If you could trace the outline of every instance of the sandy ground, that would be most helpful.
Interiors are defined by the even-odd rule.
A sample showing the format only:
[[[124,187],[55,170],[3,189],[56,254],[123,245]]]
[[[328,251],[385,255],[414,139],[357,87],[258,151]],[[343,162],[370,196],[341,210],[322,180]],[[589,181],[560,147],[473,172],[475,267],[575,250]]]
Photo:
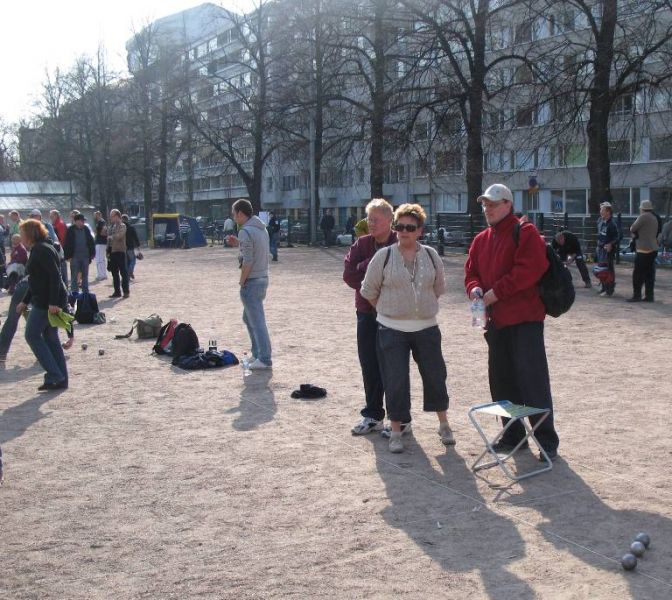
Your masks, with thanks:
[[[564,317],[547,321],[547,342],[562,455],[551,472],[511,486],[497,469],[476,478],[469,467],[483,446],[467,417],[469,407],[488,400],[485,342],[471,327],[461,282],[463,255],[444,258],[450,291],[442,298],[440,319],[449,374],[450,412],[458,446],[445,450],[437,439],[435,416],[414,409],[414,432],[403,455],[391,455],[380,436],[354,437],[349,434],[363,401],[356,349],[353,292],[341,282],[343,249],[282,249],[280,262],[273,265],[267,312],[274,350],[274,372],[243,377],[241,368],[187,373],[150,354],[151,341],[112,339],[129,328],[133,317],[156,313],[192,323],[204,344],[210,338],[238,354],[248,348],[239,305],[235,252],[217,247],[184,251],[147,251],[127,301],[108,301],[109,283],[93,286],[109,319],[107,325],[78,327],[69,359],[71,389],[61,394],[37,394],[42,375],[25,344],[21,325],[4,372],[0,372],[0,443],[5,456],[6,482],[0,489],[0,599],[213,598],[555,598],[666,599],[672,597],[672,501],[670,427],[670,318],[672,314],[672,271],[660,272],[656,304],[627,305],[630,271],[623,266],[615,299],[602,299],[592,290],[578,289],[576,306]],[[635,572],[625,573],[617,562],[639,530],[651,533],[653,544]],[[328,388],[328,398],[318,401],[293,400],[290,391],[307,382]],[[521,469],[533,464],[533,454],[524,452],[517,462]],[[413,373],[413,396],[420,399],[419,377]],[[7,310],[8,299],[2,296],[0,312]]]

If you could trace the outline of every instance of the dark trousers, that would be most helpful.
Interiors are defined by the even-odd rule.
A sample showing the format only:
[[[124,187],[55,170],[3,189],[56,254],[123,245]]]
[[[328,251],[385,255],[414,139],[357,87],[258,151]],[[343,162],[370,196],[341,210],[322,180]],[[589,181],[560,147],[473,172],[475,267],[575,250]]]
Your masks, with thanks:
[[[120,294],[122,288],[124,294],[129,294],[129,279],[126,264],[126,252],[112,252],[110,256],[110,264],[113,281],[114,291],[115,294]],[[121,290],[120,287],[120,278],[121,280]]]
[[[575,258],[575,262],[578,269],[580,273],[582,279],[585,284],[591,284],[591,281],[586,264],[583,256],[578,256],[578,254]]]
[[[358,353],[362,374],[365,395],[366,405],[361,411],[361,416],[383,421],[385,415],[383,400],[384,396],[384,391],[377,352],[377,338],[378,324],[376,320],[376,313],[366,313],[357,311],[357,341]]]
[[[417,365],[423,382],[423,410],[427,412],[447,410],[449,401],[446,385],[446,368],[441,349],[441,335],[438,325],[415,332],[403,332],[378,325],[378,355],[385,393],[388,418],[393,421],[411,422],[411,413],[409,356],[411,353]]]
[[[0,331],[0,357],[6,357],[9,351],[13,339],[16,332],[20,316],[16,311],[17,305],[22,302],[29,286],[27,277],[18,282],[12,295],[6,319]]]
[[[645,288],[645,299],[653,301],[654,297],[654,291],[656,268],[657,251],[648,253],[637,252],[635,257],[633,275],[633,297],[641,298],[642,288],[643,284]]]
[[[549,374],[543,334],[544,326],[543,322],[528,322],[499,329],[491,328],[485,334],[489,349],[488,367],[490,388],[493,401],[508,400],[516,404],[539,408],[549,408],[551,412],[535,432],[535,437],[546,451],[556,451],[560,441],[554,427],[553,409]],[[524,426],[517,421],[507,432],[502,441],[511,445],[517,444],[525,435]],[[530,422],[533,426],[540,417],[530,417]],[[503,419],[505,425],[509,419]]]

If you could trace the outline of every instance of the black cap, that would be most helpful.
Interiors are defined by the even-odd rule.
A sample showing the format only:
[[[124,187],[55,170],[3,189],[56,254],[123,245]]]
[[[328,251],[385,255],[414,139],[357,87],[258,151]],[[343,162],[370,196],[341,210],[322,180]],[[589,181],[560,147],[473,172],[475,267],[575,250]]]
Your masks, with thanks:
[[[75,214],[74,219],[75,221],[79,220],[84,221],[86,221],[86,217],[82,214],[80,213],[76,215]]]

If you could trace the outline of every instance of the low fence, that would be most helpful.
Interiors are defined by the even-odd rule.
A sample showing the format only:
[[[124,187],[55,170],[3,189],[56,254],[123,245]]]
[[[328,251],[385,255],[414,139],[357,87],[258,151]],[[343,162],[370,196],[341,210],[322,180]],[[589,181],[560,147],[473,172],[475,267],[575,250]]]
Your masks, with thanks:
[[[530,213],[529,218],[537,227],[546,240],[550,242],[556,233],[563,230],[569,230],[579,238],[584,253],[589,256],[595,252],[597,241],[597,215],[571,215],[567,213]],[[474,237],[487,226],[483,214],[447,213],[438,213],[436,217],[436,231],[443,229],[443,236],[437,235],[437,244],[441,253],[449,250],[467,253]],[[629,228],[637,217],[631,216],[625,216],[619,213],[615,218],[622,236],[621,249],[628,247],[630,241]]]

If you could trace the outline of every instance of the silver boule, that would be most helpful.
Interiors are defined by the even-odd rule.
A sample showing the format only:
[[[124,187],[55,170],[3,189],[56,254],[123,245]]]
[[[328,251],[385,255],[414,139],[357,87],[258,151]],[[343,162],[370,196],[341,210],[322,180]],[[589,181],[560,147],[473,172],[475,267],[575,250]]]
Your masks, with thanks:
[[[636,556],[630,553],[627,553],[622,557],[621,562],[623,569],[628,570],[632,570],[636,568],[637,564],[637,560]]]
[[[641,542],[645,547],[647,549],[648,549],[651,542],[650,536],[646,533],[641,533],[637,534],[636,538],[635,536],[635,541]]]
[[[646,549],[643,543],[639,541],[634,541],[630,546],[630,552],[633,554],[637,557],[642,557]]]

